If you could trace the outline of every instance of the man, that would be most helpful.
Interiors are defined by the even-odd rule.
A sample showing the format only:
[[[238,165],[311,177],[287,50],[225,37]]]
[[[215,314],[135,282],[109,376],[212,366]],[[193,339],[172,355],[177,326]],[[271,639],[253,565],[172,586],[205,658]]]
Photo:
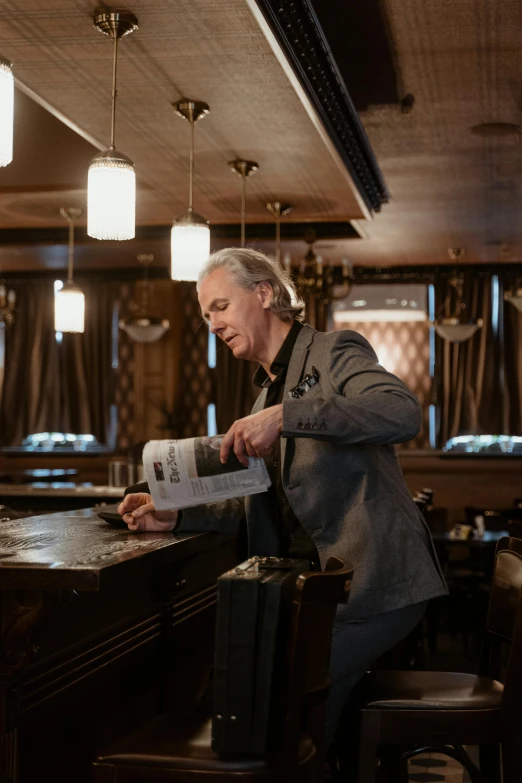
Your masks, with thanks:
[[[287,555],[305,557],[322,565],[334,554],[356,567],[349,602],[338,609],[332,646],[331,673],[334,684],[327,704],[327,739],[331,739],[350,690],[375,658],[404,638],[419,623],[429,599],[446,593],[428,531],[405,485],[393,444],[413,438],[420,430],[422,416],[418,401],[400,380],[381,367],[373,350],[363,337],[352,331],[321,333],[301,323],[304,306],[297,298],[292,284],[281,268],[257,251],[234,248],[213,253],[199,277],[198,292],[201,310],[212,331],[222,339],[237,359],[255,360],[259,365],[254,381],[263,388],[250,415],[235,422],[223,439],[220,455],[225,462],[232,451],[244,465],[252,455],[265,458],[273,481],[269,491],[251,497],[172,512],[156,512],[149,493],[127,494],[119,509],[130,530],[225,530],[246,514],[250,555]]]

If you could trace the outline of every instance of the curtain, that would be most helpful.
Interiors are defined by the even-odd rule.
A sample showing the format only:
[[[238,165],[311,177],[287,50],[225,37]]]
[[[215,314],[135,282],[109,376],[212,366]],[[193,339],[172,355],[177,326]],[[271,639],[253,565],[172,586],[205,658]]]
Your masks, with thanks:
[[[522,313],[517,310],[515,306],[508,302],[504,302],[504,316],[503,320],[504,336],[504,386],[503,390],[504,400],[504,434],[522,436]]]
[[[450,343],[437,336],[435,345],[436,375],[434,386],[436,396],[433,402],[438,405],[439,417],[437,439],[437,446],[441,449],[450,438],[463,434],[498,434],[502,431],[501,358],[500,330],[494,328],[492,316],[492,295],[491,278],[486,276],[481,277],[465,271],[463,288],[467,317],[482,318],[483,326],[468,341],[458,344]],[[450,289],[446,279],[437,281],[435,287],[437,316],[442,315],[441,307]]]
[[[4,445],[17,446],[30,433],[51,431],[93,434],[100,443],[105,443],[109,433],[110,408],[114,400],[114,371],[112,367],[112,326],[114,293],[110,285],[86,281],[79,282],[86,296],[85,332],[81,334],[64,334],[61,344],[56,341],[54,329],[54,289],[52,281],[42,280],[12,286],[17,294],[16,322],[6,333],[6,372],[0,412],[0,442]]]

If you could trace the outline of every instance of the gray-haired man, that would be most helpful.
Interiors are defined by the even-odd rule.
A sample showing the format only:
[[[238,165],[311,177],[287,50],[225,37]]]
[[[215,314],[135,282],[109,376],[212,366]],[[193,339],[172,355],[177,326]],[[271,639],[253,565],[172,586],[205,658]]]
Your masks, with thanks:
[[[349,602],[338,610],[332,643],[331,674],[334,683],[327,706],[327,738],[331,738],[351,689],[375,658],[404,638],[421,619],[428,600],[446,592],[428,531],[405,485],[393,444],[409,440],[419,432],[422,417],[419,403],[405,385],[382,367],[367,340],[353,331],[321,333],[301,323],[304,308],[283,270],[264,255],[251,250],[233,248],[212,254],[198,282],[199,303],[212,331],[226,343],[236,358],[256,361],[259,365],[254,381],[262,388],[251,415],[235,422],[224,437],[220,455],[224,462],[232,450],[244,464],[249,456],[265,457],[273,480],[270,491],[243,499],[184,510],[180,520],[176,511],[157,513],[147,493],[128,494],[119,509],[131,530],[187,530],[230,529],[240,515],[246,515],[250,555],[286,555],[306,557],[323,565],[332,554],[352,563],[356,570]]]

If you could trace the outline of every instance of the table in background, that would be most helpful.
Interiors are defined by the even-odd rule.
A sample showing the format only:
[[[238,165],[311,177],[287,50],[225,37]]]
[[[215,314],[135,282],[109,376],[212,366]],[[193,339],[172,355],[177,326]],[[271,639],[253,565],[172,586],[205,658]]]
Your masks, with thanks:
[[[58,511],[67,511],[73,509],[89,508],[106,503],[114,503],[123,497],[125,487],[101,486],[89,484],[75,484],[67,482],[35,482],[26,484],[0,484],[0,503],[20,511],[30,511],[34,513]]]

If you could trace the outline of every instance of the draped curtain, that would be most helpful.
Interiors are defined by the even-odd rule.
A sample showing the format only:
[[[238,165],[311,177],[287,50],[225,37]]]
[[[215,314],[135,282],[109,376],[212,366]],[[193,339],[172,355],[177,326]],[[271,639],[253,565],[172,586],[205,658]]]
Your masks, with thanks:
[[[216,419],[218,432],[223,433],[227,431],[234,421],[249,414],[254,403],[260,391],[252,382],[253,376],[257,367],[255,363],[236,359],[228,348],[218,340],[215,376]],[[307,313],[304,321],[320,331],[325,331],[328,327],[329,306],[322,300],[317,299],[307,292],[303,294]]]
[[[6,332],[6,371],[0,411],[0,442],[5,446],[18,446],[27,435],[37,432],[51,431],[93,434],[100,443],[105,443],[109,435],[110,410],[114,400],[114,371],[112,364],[114,293],[111,286],[89,281],[79,282],[86,296],[85,332],[81,334],[64,334],[61,344],[56,341],[54,329],[54,289],[52,280],[41,280],[12,285],[17,295],[16,323]]]
[[[433,401],[438,407],[437,447],[441,449],[450,438],[463,434],[499,434],[502,430],[502,394],[501,390],[502,362],[501,330],[494,327],[492,316],[492,292],[491,277],[479,277],[466,271],[463,286],[467,317],[483,319],[483,325],[472,338],[462,343],[450,343],[437,336],[435,345],[436,367],[436,378],[434,384],[435,397]],[[450,290],[448,280],[440,280],[435,286],[437,316],[442,315],[441,308]]]
[[[504,406],[504,424],[503,433],[522,437],[522,313],[514,306],[508,302],[504,302],[504,316],[503,320],[504,338],[504,382],[503,386]]]

